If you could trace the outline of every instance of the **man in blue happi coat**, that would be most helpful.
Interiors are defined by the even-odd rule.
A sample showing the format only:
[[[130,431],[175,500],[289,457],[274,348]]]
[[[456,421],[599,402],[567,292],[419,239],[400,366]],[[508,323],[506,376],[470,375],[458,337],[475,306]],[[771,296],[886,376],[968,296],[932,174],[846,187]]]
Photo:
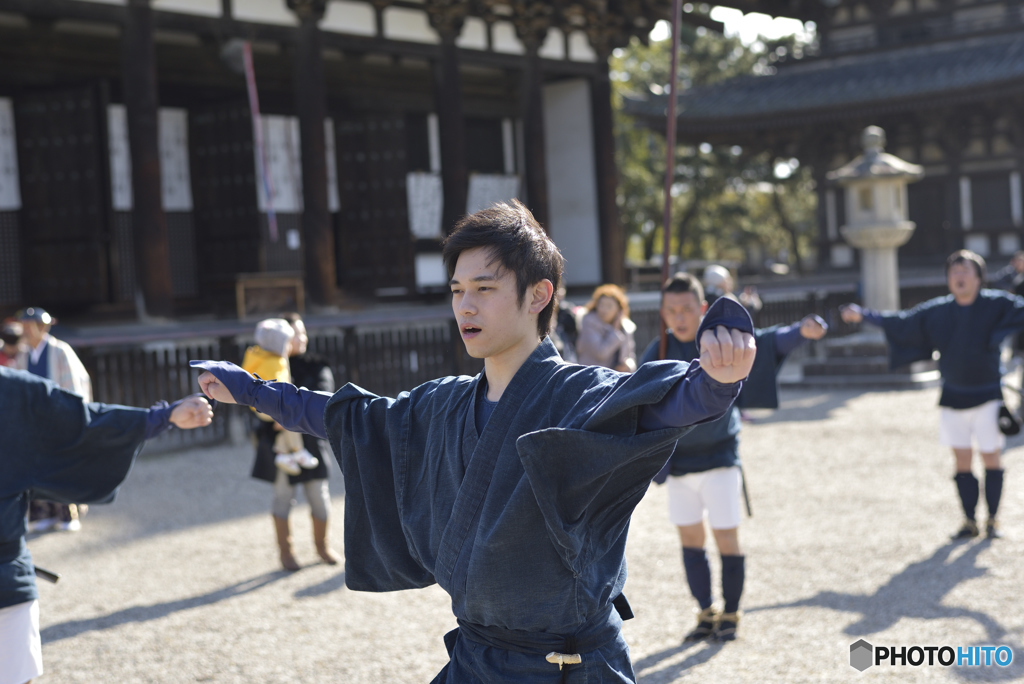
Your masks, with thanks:
[[[720,419],[697,426],[678,441],[673,455],[655,481],[668,483],[669,519],[678,528],[685,574],[691,593],[698,603],[697,626],[686,635],[686,640],[698,640],[710,637],[718,641],[735,640],[740,616],[739,609],[745,578],[745,560],[738,538],[741,510],[742,474],[738,449],[741,424],[740,408],[778,408],[777,373],[788,354],[806,339],[821,339],[828,328],[819,317],[811,315],[789,326],[777,326],[753,331],[758,353],[751,373],[736,404]],[[668,327],[665,358],[689,362],[698,358],[697,333],[708,307],[701,282],[689,273],[676,273],[662,287],[661,315]],[[722,612],[718,612],[713,605],[710,567],[705,547],[705,515],[721,557]],[[659,360],[660,339],[656,337],[641,357],[640,364]]]
[[[985,495],[988,513],[986,532],[989,539],[1000,536],[996,519],[1002,491],[1004,474],[1000,458],[1005,439],[998,426],[999,413],[1002,402],[1000,344],[1010,334],[1024,328],[1024,299],[1001,291],[981,289],[985,276],[985,261],[979,254],[961,249],[947,258],[946,273],[950,294],[932,299],[906,311],[877,312],[851,303],[842,308],[843,320],[850,323],[866,322],[881,327],[889,344],[891,366],[896,367],[931,358],[934,351],[940,352],[939,367],[942,377],[942,390],[940,398],[940,443],[952,448],[955,458],[955,482],[966,519],[953,539],[967,539],[980,535],[975,515],[980,493],[979,482],[972,472],[973,448],[976,442],[985,470]]]
[[[208,396],[252,406],[289,428],[328,437],[345,474],[345,583],[354,590],[390,591],[438,584],[450,594],[459,626],[444,638],[451,659],[434,682],[633,682],[635,678],[620,627],[628,606],[620,597],[626,577],[624,550],[630,514],[688,426],[718,417],[730,407],[752,365],[755,351],[748,314],[733,301],[711,309],[703,328],[701,363],[655,362],[632,375],[562,361],[547,335],[563,268],[562,255],[525,207],[517,202],[495,206],[462,219],[444,245],[443,255],[450,277],[453,308],[468,354],[484,360],[484,371],[476,377],[449,377],[426,383],[393,399],[378,397],[349,383],[332,396],[261,381],[224,362],[194,362],[208,371],[199,380]]]
[[[22,684],[42,674],[38,597],[32,559],[25,541],[27,508],[30,498],[43,498],[57,502],[108,503],[131,467],[145,440],[155,437],[172,426],[189,429],[210,424],[213,413],[206,399],[197,396],[144,409],[88,402],[82,396],[60,388],[54,383],[31,373],[0,367],[0,434],[4,439],[0,452],[0,650],[0,684]]]

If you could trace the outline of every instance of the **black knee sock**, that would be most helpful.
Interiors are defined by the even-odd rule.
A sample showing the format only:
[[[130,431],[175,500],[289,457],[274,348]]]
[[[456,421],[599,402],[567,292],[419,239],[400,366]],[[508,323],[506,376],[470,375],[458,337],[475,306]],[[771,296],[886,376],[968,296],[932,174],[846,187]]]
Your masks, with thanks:
[[[712,603],[710,568],[708,558],[704,548],[695,548],[683,547],[683,562],[686,578],[692,595],[698,602],[702,610],[708,608]]]
[[[722,587],[725,613],[733,613],[738,610],[743,588],[745,576],[745,555],[722,555]]]
[[[971,520],[975,520],[975,512],[979,497],[979,484],[977,479],[971,472],[962,472],[955,475],[955,480],[964,512],[967,518]]]
[[[989,520],[995,519],[1000,502],[1003,484],[1004,471],[1001,469],[987,469],[985,472],[985,493]]]

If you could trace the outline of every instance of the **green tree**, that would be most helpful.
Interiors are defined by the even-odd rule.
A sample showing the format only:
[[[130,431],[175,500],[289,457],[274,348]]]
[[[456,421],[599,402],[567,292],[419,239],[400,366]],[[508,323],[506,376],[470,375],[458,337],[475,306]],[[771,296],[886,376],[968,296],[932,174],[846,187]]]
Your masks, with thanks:
[[[671,250],[682,258],[730,259],[747,262],[759,253],[774,255],[786,250],[800,271],[812,243],[815,206],[813,184],[807,171],[767,152],[746,151],[738,147],[686,141],[677,146],[672,191],[673,216]],[[618,200],[624,224],[631,239],[630,258],[648,260],[661,250],[664,176],[666,155],[664,134],[639,124],[624,112],[626,98],[662,97],[669,92],[670,40],[644,44],[635,38],[628,47],[617,50],[612,58],[613,104],[616,111],[616,151],[620,177]],[[685,26],[681,32],[679,88],[701,87],[739,76],[771,74],[779,60],[801,56],[804,47],[793,36],[773,41],[763,38],[746,47],[739,39]]]

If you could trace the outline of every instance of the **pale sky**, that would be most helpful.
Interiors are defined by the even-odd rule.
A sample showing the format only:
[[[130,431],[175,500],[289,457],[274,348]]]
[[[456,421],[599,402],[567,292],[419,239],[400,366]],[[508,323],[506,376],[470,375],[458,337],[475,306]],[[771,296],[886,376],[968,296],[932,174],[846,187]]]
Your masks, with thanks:
[[[759,34],[769,38],[778,38],[785,35],[802,34],[805,39],[810,39],[812,32],[808,32],[801,21],[781,17],[773,19],[768,15],[757,13],[744,14],[739,10],[722,7],[714,7],[709,15],[714,19],[724,23],[726,36],[738,35],[744,44],[748,45],[757,39]],[[670,24],[665,21],[658,21],[650,35],[651,39],[657,41],[667,39],[670,32]]]

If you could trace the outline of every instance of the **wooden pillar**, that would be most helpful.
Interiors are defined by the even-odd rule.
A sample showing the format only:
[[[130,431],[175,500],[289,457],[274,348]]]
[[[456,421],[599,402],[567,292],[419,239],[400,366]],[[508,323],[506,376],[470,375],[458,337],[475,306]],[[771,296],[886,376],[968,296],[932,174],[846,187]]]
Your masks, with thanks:
[[[141,300],[140,315],[170,316],[172,312],[172,287],[167,229],[162,203],[158,120],[159,112],[153,32],[154,28],[153,12],[148,0],[128,0],[122,42],[122,74],[132,169],[133,205],[133,232],[137,279]]]
[[[831,266],[831,237],[828,231],[828,202],[827,197],[830,189],[826,177],[828,171],[825,156],[819,156],[813,160],[812,174],[814,179],[817,198],[817,204],[815,215],[818,233],[817,238],[817,250],[818,254],[816,268],[817,272],[827,271]],[[837,216],[837,222],[841,225],[845,222]]]
[[[520,89],[520,106],[523,129],[523,147],[525,155],[525,174],[526,202],[539,223],[548,231],[549,211],[543,97],[543,73],[539,52],[548,31],[554,9],[546,3],[516,3],[514,10],[513,20],[519,39],[524,43],[525,51]]]
[[[466,213],[468,190],[468,170],[466,156],[465,128],[459,54],[456,41],[461,31],[467,10],[465,2],[447,0],[432,0],[425,5],[431,24],[441,38],[438,58],[434,65],[435,107],[438,119],[443,200],[442,225],[446,234],[451,231],[457,221]]]
[[[305,283],[309,301],[320,306],[333,305],[335,298],[336,271],[334,239],[328,203],[328,178],[325,152],[326,146],[324,123],[326,118],[326,101],[322,52],[322,38],[318,23],[324,16],[327,0],[288,0],[288,5],[298,17],[299,23],[296,33],[295,60],[295,94],[296,110],[299,121],[303,196],[302,222],[304,243]]]
[[[599,227],[601,238],[602,276],[603,282],[625,284],[625,258],[626,240],[617,204],[618,177],[615,156],[615,139],[611,98],[612,94],[606,54],[598,63],[601,69],[591,78],[592,116],[594,135],[594,154],[597,180]]]
[[[521,100],[520,107],[523,130],[523,144],[525,156],[525,179],[526,199],[529,207],[541,226],[548,230],[549,210],[543,101],[543,75],[538,53],[539,45],[535,43],[526,45],[520,95]]]

